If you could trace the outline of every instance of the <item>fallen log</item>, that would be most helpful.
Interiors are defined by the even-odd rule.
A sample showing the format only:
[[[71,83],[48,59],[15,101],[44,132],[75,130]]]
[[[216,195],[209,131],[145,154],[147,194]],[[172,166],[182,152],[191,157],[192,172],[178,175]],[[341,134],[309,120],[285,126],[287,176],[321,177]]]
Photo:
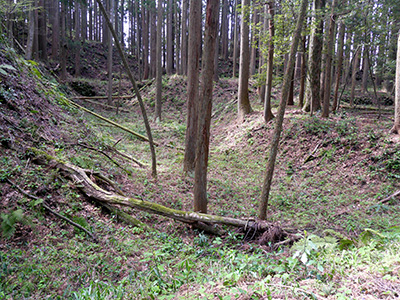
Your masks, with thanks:
[[[88,197],[106,205],[116,205],[129,207],[156,214],[189,224],[195,225],[199,223],[212,224],[210,225],[221,224],[241,228],[246,232],[252,231],[258,235],[270,231],[271,227],[276,227],[277,225],[264,221],[252,219],[238,219],[229,217],[219,216],[195,212],[190,212],[169,208],[162,205],[136,198],[117,194],[103,189],[93,182],[88,175],[91,170],[86,170],[52,156],[45,152],[36,148],[28,148],[34,155],[34,159],[37,163],[47,165],[60,171],[65,176],[71,179],[78,188]],[[282,229],[285,237],[295,240],[301,237],[292,234],[293,229]]]

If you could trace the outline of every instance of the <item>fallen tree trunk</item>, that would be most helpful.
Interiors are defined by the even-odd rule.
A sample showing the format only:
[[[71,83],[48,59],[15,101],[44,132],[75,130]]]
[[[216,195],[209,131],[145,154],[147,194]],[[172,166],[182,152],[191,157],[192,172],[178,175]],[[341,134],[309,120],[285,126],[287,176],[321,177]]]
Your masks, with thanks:
[[[271,227],[276,227],[276,224],[269,223],[265,221],[257,221],[253,219],[239,219],[221,216],[178,210],[170,208],[154,203],[140,199],[117,194],[103,189],[90,179],[88,175],[92,171],[83,169],[54,157],[43,151],[35,148],[28,149],[34,153],[36,161],[40,164],[45,164],[62,172],[63,175],[73,180],[77,187],[87,196],[105,205],[116,205],[125,206],[160,215],[189,224],[195,225],[199,223],[212,224],[222,224],[242,228],[247,232],[251,230],[255,233],[260,234],[269,231]],[[284,229],[285,236],[295,240],[300,237],[292,235],[292,229]]]

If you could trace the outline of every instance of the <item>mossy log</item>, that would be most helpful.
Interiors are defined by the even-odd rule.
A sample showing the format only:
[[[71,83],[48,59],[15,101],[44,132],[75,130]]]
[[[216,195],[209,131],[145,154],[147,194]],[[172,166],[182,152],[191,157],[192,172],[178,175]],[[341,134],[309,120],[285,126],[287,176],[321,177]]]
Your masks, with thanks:
[[[276,226],[276,224],[272,224],[265,221],[261,221],[252,219],[239,219],[227,217],[194,212],[190,212],[169,208],[162,205],[143,200],[114,193],[103,189],[90,179],[86,170],[52,156],[41,150],[34,148],[28,149],[34,154],[35,160],[40,164],[45,164],[60,171],[65,176],[73,180],[75,184],[86,196],[106,205],[118,205],[133,208],[171,218],[175,220],[194,225],[198,223],[212,224],[222,224],[242,228],[246,231],[252,230],[255,232],[262,233],[268,231],[271,226]],[[285,229],[288,234],[293,230]]]

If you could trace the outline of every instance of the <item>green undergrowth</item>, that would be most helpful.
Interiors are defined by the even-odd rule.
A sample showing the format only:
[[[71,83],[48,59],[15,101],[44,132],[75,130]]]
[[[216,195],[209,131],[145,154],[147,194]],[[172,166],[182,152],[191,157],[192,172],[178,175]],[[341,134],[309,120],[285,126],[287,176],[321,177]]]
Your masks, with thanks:
[[[398,297],[400,234],[398,219],[400,212],[397,200],[380,201],[395,191],[399,173],[400,150],[383,131],[389,124],[385,121],[362,120],[355,112],[341,112],[327,120],[296,113],[295,109],[289,109],[284,128],[269,204],[268,216],[269,220],[294,229],[304,238],[292,245],[259,245],[244,240],[244,236],[227,227],[224,237],[214,237],[195,231],[180,223],[147,213],[130,210],[125,211],[150,226],[152,231],[128,225],[79,193],[79,184],[64,177],[56,169],[35,164],[33,156],[20,145],[32,145],[83,168],[105,174],[126,194],[178,209],[191,210],[193,178],[182,174],[183,148],[186,128],[184,91],[186,82],[182,76],[164,77],[163,118],[158,122],[153,121],[154,85],[142,90],[144,100],[147,105],[154,139],[157,143],[158,180],[150,176],[150,154],[148,144],[92,116],[70,107],[64,99],[70,92],[66,86],[60,88],[38,64],[18,58],[14,65],[0,66],[0,71],[25,80],[24,74],[35,81],[25,95],[39,95],[43,99],[64,109],[61,113],[51,110],[44,125],[35,121],[43,113],[38,107],[28,108],[26,114],[8,127],[10,135],[1,134],[0,161],[1,234],[0,245],[0,299],[277,299],[314,299],[322,297],[336,299],[362,299],[363,295]],[[214,91],[215,101],[210,150],[208,190],[209,213],[247,219],[256,217],[272,131],[273,123],[264,125],[257,104],[254,113],[241,123],[236,122],[232,93],[233,79],[221,79]],[[141,134],[146,134],[139,107],[131,106],[132,113],[120,113],[85,104],[89,108]],[[43,207],[43,203],[97,235],[99,242],[95,243],[83,232],[51,214]],[[5,112],[4,103],[12,103],[20,96],[14,87],[0,84],[0,114]],[[111,147],[144,163],[143,169],[110,151]],[[33,200],[19,193],[7,180],[12,181],[39,199]],[[91,85],[104,86],[104,82],[94,79],[84,81]],[[255,102],[257,97],[252,91],[251,98]],[[15,57],[15,53],[6,52],[8,56]]]

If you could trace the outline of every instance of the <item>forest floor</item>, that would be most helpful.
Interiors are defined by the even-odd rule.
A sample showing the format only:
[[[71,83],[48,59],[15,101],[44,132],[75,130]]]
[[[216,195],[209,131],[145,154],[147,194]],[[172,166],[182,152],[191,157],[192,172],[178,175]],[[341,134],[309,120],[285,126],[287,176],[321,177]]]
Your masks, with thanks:
[[[392,125],[393,106],[382,106],[381,117],[373,105],[359,105],[350,109],[347,104],[328,119],[321,119],[319,115],[311,117],[296,107],[288,107],[271,193],[268,220],[295,229],[305,237],[291,247],[263,245],[243,240],[244,236],[230,228],[224,228],[227,232],[222,238],[204,234],[176,221],[144,212],[125,210],[154,230],[148,230],[126,224],[82,195],[76,187],[80,184],[69,180],[52,168],[38,165],[28,148],[33,146],[81,167],[106,174],[127,195],[187,211],[191,211],[193,178],[182,173],[183,149],[186,125],[186,85],[184,77],[175,75],[163,77],[163,109],[161,122],[153,122],[155,90],[154,84],[144,85],[142,92],[151,122],[153,137],[157,143],[158,179],[151,178],[149,145],[67,103],[77,95],[66,86],[60,86],[47,72],[45,67],[24,60],[8,49],[3,49],[0,57],[0,93],[0,171],[2,234],[0,241],[0,299],[308,299],[392,299],[400,297],[400,231],[398,198],[381,202],[388,196],[400,189],[400,145],[397,137],[388,133]],[[236,116],[237,79],[221,78],[214,88],[208,183],[209,213],[245,219],[256,218],[274,121],[264,124],[255,86],[250,88],[250,96],[253,112],[240,123]],[[120,102],[121,113],[81,99],[78,103],[137,132],[146,135],[140,111],[134,99]],[[85,233],[58,218],[43,207],[42,203],[98,235],[98,242],[94,243]],[[105,78],[82,78],[83,88],[99,95],[105,95]],[[144,163],[142,168],[109,152],[110,145]],[[129,83],[115,81],[115,90],[125,94],[130,90]],[[23,195],[9,182],[14,182],[26,192],[39,198],[34,201]],[[279,86],[274,91],[273,109],[275,113],[279,100]],[[370,96],[358,92],[360,101]],[[95,100],[105,105],[106,100]]]

